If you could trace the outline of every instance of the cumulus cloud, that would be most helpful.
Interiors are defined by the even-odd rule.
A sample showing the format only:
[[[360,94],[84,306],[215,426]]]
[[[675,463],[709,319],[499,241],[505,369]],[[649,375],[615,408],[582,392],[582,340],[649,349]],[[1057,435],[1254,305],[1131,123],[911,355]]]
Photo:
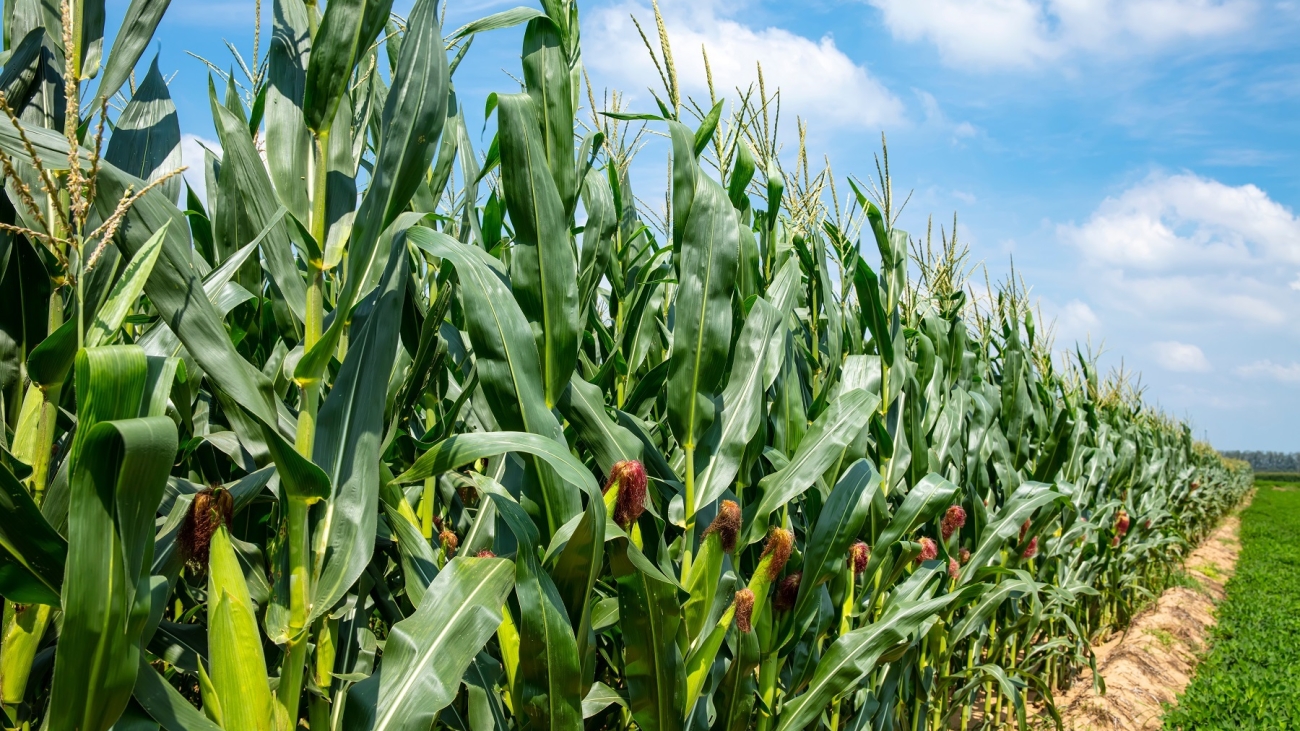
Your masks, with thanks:
[[[756,64],[761,61],[768,92],[779,87],[783,114],[816,118],[819,127],[877,130],[902,121],[905,105],[863,66],[844,54],[830,34],[814,40],[777,27],[754,27],[727,16],[725,11],[709,2],[690,3],[683,0],[667,0],[661,4],[672,47],[676,69],[684,93],[707,102],[708,88],[701,47],[706,48],[714,84],[720,94],[734,96],[736,87],[744,89],[756,82]],[[658,76],[630,17],[635,15],[650,35],[654,33],[654,15],[649,6],[635,2],[625,2],[588,12],[583,25],[584,63],[597,74],[598,80],[634,93],[641,89],[661,87]]]
[[[886,26],[895,37],[911,41],[926,41],[936,46],[944,62],[954,66],[990,68],[1029,67],[1058,60],[1075,53],[1126,55],[1140,49],[1150,51],[1182,41],[1206,40],[1235,34],[1251,26],[1257,10],[1257,0],[866,0],[881,11]]]
[[[1253,362],[1236,368],[1235,372],[1239,375],[1247,377],[1264,378],[1286,383],[1300,383],[1300,363],[1294,362],[1287,364],[1276,363],[1266,359]]]
[[[1173,175],[1156,173],[1116,196],[1105,199],[1084,223],[1057,226],[1060,241],[1076,249],[1112,304],[1137,314],[1278,325],[1294,318],[1296,300],[1290,278],[1300,260],[1300,218],[1253,185],[1231,186],[1189,173]]]
[[[1300,218],[1253,185],[1231,186],[1189,173],[1173,175],[1155,174],[1116,197],[1107,198],[1083,226],[1064,226],[1059,229],[1066,240],[1078,246],[1085,257],[1096,263],[1144,269],[1159,269],[1174,265],[1194,265],[1240,263],[1244,260],[1264,260],[1300,264]]]
[[[1162,367],[1168,370],[1178,372],[1207,372],[1213,369],[1203,352],[1198,346],[1174,341],[1153,342],[1152,347],[1156,362]]]

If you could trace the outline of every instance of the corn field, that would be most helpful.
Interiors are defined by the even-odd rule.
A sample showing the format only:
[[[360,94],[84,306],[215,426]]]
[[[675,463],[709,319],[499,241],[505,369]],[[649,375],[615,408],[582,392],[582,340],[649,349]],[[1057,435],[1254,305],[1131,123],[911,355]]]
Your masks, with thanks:
[[[5,598],[0,673],[5,728],[59,731],[423,731],[550,730],[733,731],[981,729],[1053,722],[1052,695],[1090,665],[1093,646],[1165,587],[1179,561],[1250,488],[1250,473],[1192,439],[1190,427],[1149,407],[1129,374],[1102,375],[1091,350],[1057,351],[1019,278],[979,282],[955,231],[915,237],[899,229],[886,156],[868,183],[812,170],[804,147],[780,160],[779,93],[763,86],[683,99],[663,23],[627,43],[661,70],[653,110],[629,110],[615,93],[597,95],[583,71],[577,5],[565,0],[498,13],[448,33],[435,0],[417,0],[407,18],[392,16],[392,0],[275,0],[266,52],[207,86],[221,150],[202,161],[202,196],[180,177],[180,124],[165,77],[143,58],[169,0],[133,0],[106,50],[104,0],[7,1],[0,92],[0,410],[0,594]],[[483,101],[458,98],[453,81],[476,35],[523,25],[519,86]],[[658,205],[633,195],[633,160],[653,137],[671,148],[666,196]],[[485,136],[470,132],[464,110],[485,103],[493,122]]]

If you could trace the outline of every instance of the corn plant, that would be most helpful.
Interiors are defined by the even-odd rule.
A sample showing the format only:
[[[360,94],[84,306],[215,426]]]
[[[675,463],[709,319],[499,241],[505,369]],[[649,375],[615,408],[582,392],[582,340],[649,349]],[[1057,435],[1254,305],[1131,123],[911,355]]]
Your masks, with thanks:
[[[681,96],[667,34],[641,35],[663,80],[652,112],[628,111],[615,93],[599,104],[583,70],[577,5],[565,0],[494,14],[446,34],[434,0],[417,0],[407,18],[392,16],[391,0],[275,0],[269,49],[207,84],[221,149],[201,162],[205,194],[181,186],[177,111],[155,61],[137,86],[133,74],[168,2],[134,0],[106,55],[103,0],[48,4],[16,0],[5,17],[0,130],[0,386],[1,590],[0,693],[7,727],[94,731],[137,724],[174,731],[597,729],[764,731],[1024,726],[1031,699],[1044,702],[1092,660],[1091,646],[1164,586],[1178,561],[1250,487],[1249,474],[1192,439],[1190,428],[1150,408],[1123,372],[1103,378],[1091,353],[1057,356],[1015,276],[975,297],[964,250],[952,236],[913,238],[899,228],[886,155],[870,185],[851,178],[841,200],[831,170],[813,175],[803,144],[788,169],[778,155],[779,95],[763,85],[703,104]],[[494,135],[477,151],[452,80],[477,34],[523,24],[521,88],[488,97]],[[652,134],[671,146],[670,185],[662,210],[633,194],[631,163]]]

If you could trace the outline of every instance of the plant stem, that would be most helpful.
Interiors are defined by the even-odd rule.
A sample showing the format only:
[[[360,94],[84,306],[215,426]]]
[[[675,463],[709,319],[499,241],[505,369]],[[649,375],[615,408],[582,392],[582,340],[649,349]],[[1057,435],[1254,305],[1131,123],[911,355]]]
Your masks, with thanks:
[[[760,666],[759,681],[759,691],[763,707],[759,712],[756,731],[769,731],[772,718],[771,710],[775,705],[776,684],[783,660],[777,652],[773,651],[764,656]]]
[[[845,597],[840,609],[839,637],[842,637],[852,630],[852,609],[855,602],[855,576],[852,562],[847,562],[843,570],[847,579],[846,584]],[[831,702],[830,731],[838,731],[840,723],[841,705],[842,698],[837,697]]]
[[[289,639],[277,694],[277,700],[291,728],[296,727],[297,715],[305,665],[308,635],[307,629],[310,555],[308,524],[309,505],[304,499],[288,498],[287,526],[289,561]]]
[[[421,497],[419,514],[422,536],[427,540],[433,539],[434,531],[433,519],[434,515],[434,504],[436,484],[436,477],[425,478]],[[435,425],[435,415],[433,409],[425,409],[425,419],[426,435]]]

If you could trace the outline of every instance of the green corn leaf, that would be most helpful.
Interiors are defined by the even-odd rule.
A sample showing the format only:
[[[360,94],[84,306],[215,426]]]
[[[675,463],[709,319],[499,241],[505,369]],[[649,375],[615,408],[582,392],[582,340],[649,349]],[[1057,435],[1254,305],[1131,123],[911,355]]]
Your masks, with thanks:
[[[1030,481],[1022,483],[1007,500],[1002,509],[992,516],[979,535],[977,546],[961,575],[963,583],[970,581],[975,572],[987,564],[1001,549],[1007,540],[1018,534],[1024,522],[1040,509],[1064,502],[1068,498],[1052,485]]]
[[[44,27],[36,27],[27,32],[16,45],[11,46],[10,55],[0,73],[0,88],[11,106],[16,104],[19,100],[26,100],[39,71],[43,53],[45,31]]]
[[[153,37],[159,23],[170,4],[170,0],[132,0],[110,50],[96,94],[98,99],[111,98],[126,82]],[[98,107],[98,102],[91,107]]]
[[[714,696],[714,704],[718,714],[714,726],[721,731],[743,731],[749,727],[751,713],[756,701],[757,680],[755,670],[760,664],[760,647],[756,632],[745,633],[733,628],[731,632],[731,644],[733,648],[733,658]]]
[[[681,620],[681,610],[675,586],[663,582],[636,566],[629,554],[637,550],[624,538],[615,542],[609,558],[618,584],[619,611],[624,640],[624,673],[627,683],[629,706],[638,726],[647,731],[672,731],[683,727],[686,684],[685,669],[676,638]]]
[[[598,170],[590,170],[583,180],[581,189],[583,205],[587,216],[583,232],[578,286],[579,304],[579,323],[585,323],[600,282],[609,266],[618,220],[612,193],[607,177]]]
[[[936,474],[929,474],[910,490],[888,524],[877,538],[872,547],[872,554],[864,573],[869,576],[874,575],[874,571],[889,554],[889,549],[918,526],[933,520],[947,509],[953,502],[958,490],[956,485]]]
[[[537,126],[539,118],[549,125],[558,122],[550,118],[551,109],[541,109],[533,95],[500,95],[498,111],[502,161],[502,183],[508,210],[515,229],[516,239],[511,258],[511,284],[521,310],[530,323],[542,367],[545,403],[552,408],[567,385],[577,359],[578,307],[577,272],[565,214],[565,204],[548,168],[543,146],[551,141],[538,139]],[[569,183],[572,187],[572,115],[570,111],[566,137]],[[539,19],[529,24],[530,32],[537,23],[551,26],[550,21]]]
[[[385,645],[384,660],[379,672],[350,691],[345,728],[373,731],[423,731],[431,726],[439,711],[452,702],[467,668],[501,622],[501,607],[513,585],[514,567],[511,561],[495,558],[484,559],[456,557],[443,569],[431,585],[414,615],[393,625]]]
[[[85,347],[92,347],[108,343],[140,296],[159,256],[169,223],[149,238],[128,264],[106,301],[95,314],[94,320],[85,334]]]
[[[979,596],[978,601],[949,632],[949,642],[955,643],[977,631],[988,622],[1001,605],[1008,599],[1035,593],[1038,586],[1033,580],[1022,577],[1012,579],[1008,576],[993,586],[988,586],[983,594]]]
[[[311,135],[305,123],[303,109],[307,62],[311,49],[308,10],[303,0],[278,0],[275,4],[274,29],[267,58],[267,96],[265,121],[267,168],[279,200],[298,221],[309,221],[311,210],[307,182],[312,151]]]
[[[693,174],[690,213],[679,221],[677,167],[695,167],[693,150],[688,146],[684,155],[674,145],[674,225],[682,230],[677,270],[679,284],[674,307],[673,345],[668,378],[668,420],[674,434],[690,458],[715,416],[717,391],[724,377],[731,339],[732,317],[731,303],[738,262],[739,246],[736,212],[720,185],[701,172]],[[676,141],[678,123],[670,124]]]
[[[724,554],[719,535],[715,531],[702,539],[700,549],[693,561],[687,591],[689,596],[683,607],[683,617],[688,645],[693,646],[706,628],[706,621],[713,606],[715,596],[721,580]],[[695,699],[688,693],[688,705]],[[688,667],[688,676],[692,673]]]
[[[208,660],[208,646],[206,628],[200,624],[180,624],[161,620],[147,646],[149,652],[191,673],[197,673],[200,664]],[[160,609],[156,603],[154,609]],[[139,686],[137,679],[137,694]]]
[[[423,183],[447,117],[449,74],[437,16],[437,0],[417,0],[408,18],[407,32],[402,38],[393,82],[384,100],[379,126],[382,132],[369,186],[357,212],[349,242],[347,274],[336,301],[336,311],[350,313],[369,271],[383,266],[377,257],[388,252],[377,245],[381,235],[407,206],[419,185]],[[321,377],[334,354],[347,319],[337,317],[311,351],[306,352],[295,368],[295,380],[306,383],[315,382]]]
[[[326,472],[332,491],[316,529],[324,547],[313,569],[311,620],[328,611],[357,579],[371,560],[376,526],[385,405],[398,344],[402,303],[407,276],[406,250],[399,235],[379,288],[360,306],[347,356],[319,413],[312,460]]]
[[[660,341],[660,326],[665,288],[664,283],[672,277],[672,269],[665,264],[657,264],[660,258],[671,253],[668,248],[655,253],[649,263],[639,268],[631,304],[624,317],[623,354],[627,361],[627,370],[634,373],[642,366],[650,352]],[[655,381],[647,375],[641,382]],[[663,387],[661,382],[653,389],[657,392]],[[667,376],[667,367],[663,365],[664,370],[663,377]]]
[[[466,24],[455,31],[450,37],[452,42],[468,37],[477,33],[507,28],[529,22],[535,18],[544,17],[544,13],[534,8],[521,6],[489,15]]]
[[[578,523],[555,561],[551,574],[568,615],[576,640],[576,651],[580,664],[586,664],[595,648],[591,646],[591,620],[593,590],[604,569],[606,510],[603,500],[590,499]],[[585,679],[588,675],[584,672],[581,677]]]
[[[143,352],[137,347],[120,346],[81,352],[77,360],[77,383],[85,419],[73,445],[68,555],[63,594],[63,629],[55,658],[50,724],[53,729],[108,729],[125,708],[136,680],[140,636],[150,612],[147,566],[151,563],[153,515],[161,499],[177,445],[176,425],[166,417],[135,418],[141,409],[148,369]]]
[[[481,384],[496,419],[504,429],[530,432],[563,443],[563,434],[553,413],[547,408],[538,367],[539,362],[534,341],[526,320],[494,267],[497,261],[480,248],[462,244],[443,234],[424,228],[414,228],[408,234],[408,239],[419,248],[450,261],[461,279],[461,291],[466,300],[467,327],[475,350],[475,359]],[[575,486],[582,484],[567,478],[562,480],[543,468],[540,472],[544,518],[549,535],[579,512],[581,505]]]
[[[575,373],[557,405],[558,410],[572,424],[579,439],[593,454],[601,471],[607,474],[614,463],[626,460],[642,460],[643,445],[633,434],[606,413],[603,395],[599,387],[587,382]]]
[[[561,203],[561,217],[570,218],[576,204],[578,180],[575,167],[573,140],[574,134],[574,95],[571,86],[571,70],[560,27],[564,20],[552,17],[531,19],[525,29],[522,60],[526,92],[533,101],[541,132],[541,148]],[[510,165],[505,149],[506,139],[502,137],[502,174],[508,173]],[[507,191],[507,204],[511,195]]]
[[[428,586],[436,577],[438,573],[435,554],[429,543],[420,532],[420,528],[389,504],[384,503],[383,507],[399,550],[407,595],[415,606],[419,606]]]
[[[539,545],[539,536],[529,517],[518,504],[499,495],[491,495],[498,513],[512,529],[519,544],[515,565],[515,591],[520,610],[516,624],[519,634],[519,665],[513,690],[517,710],[530,726],[545,729],[577,729],[582,727],[582,682],[581,661],[574,633],[561,596],[552,579],[543,569],[536,556]]]
[[[214,723],[202,712],[198,710],[149,664],[148,660],[142,655],[139,660],[140,664],[133,693],[133,697],[148,714],[166,731],[218,731],[222,728]]]
[[[818,586],[831,578],[847,564],[849,548],[861,533],[867,521],[873,497],[880,488],[883,478],[869,460],[861,459],[849,466],[833,488],[803,549],[803,578],[800,583],[794,616],[799,617],[813,599]]]
[[[601,682],[595,682],[588,693],[583,699],[582,704],[584,719],[592,717],[614,704],[627,708],[627,702],[617,691]]]
[[[1049,437],[1039,454],[1033,477],[1035,481],[1048,482],[1053,480],[1070,457],[1074,442],[1071,438],[1075,428],[1075,423],[1068,409],[1062,409],[1056,419]]]
[[[312,50],[306,72],[303,100],[304,121],[312,132],[328,134],[340,101],[347,89],[357,57],[359,37],[367,4],[366,0],[336,0],[328,4],[312,41]]]
[[[465,465],[479,459],[512,451],[522,452],[542,458],[567,481],[579,486],[590,496],[600,497],[599,486],[586,468],[569,451],[552,440],[532,434],[515,432],[481,432],[455,435],[434,445],[431,449],[417,459],[410,469],[393,479],[395,483],[404,484],[418,481]]]
[[[760,297],[752,305],[736,344],[729,378],[721,396],[722,413],[706,440],[710,454],[706,467],[697,477],[696,512],[715,501],[730,487],[739,471],[745,448],[757,431],[762,414],[763,396],[767,385],[764,381],[767,344],[775,337],[783,319],[782,314]]]
[[[756,503],[746,508],[744,542],[752,543],[762,538],[767,529],[767,518],[772,511],[805,491],[837,460],[845,447],[866,425],[878,402],[877,396],[855,388],[832,402],[825,412],[813,423],[788,465],[758,482],[761,497]]]
[[[33,348],[27,359],[28,374],[33,383],[48,388],[61,387],[73,364],[77,347],[77,324],[75,320],[68,320]]]
[[[41,514],[28,492],[5,465],[0,465],[0,546],[4,547],[0,555],[0,594],[14,602],[44,604],[57,607],[60,603],[60,591],[63,580],[68,548],[67,541],[55,531]]]
[[[357,53],[359,58],[365,53],[368,47],[375,43],[389,21],[394,0],[367,0],[361,28],[359,32]]]
[[[151,182],[181,167],[181,133],[175,105],[172,101],[165,81],[158,68],[158,61],[156,56],[147,74],[118,118],[104,156],[106,160],[140,179]],[[180,177],[174,177],[162,183],[159,189],[169,200],[176,200],[180,192]]]
[[[239,117],[223,107],[213,104],[214,120],[222,145],[221,205],[234,208],[231,215],[243,236],[228,242],[238,248],[246,243],[242,238],[270,227],[270,233],[259,243],[266,267],[297,320],[305,320],[306,286],[295,262],[285,221],[273,222],[280,207],[264,163],[254,146],[246,125]]]
[[[805,728],[817,718],[833,699],[856,685],[862,677],[875,668],[883,654],[912,637],[926,620],[964,597],[960,592],[929,599],[899,604],[878,621],[840,636],[826,651],[804,693],[786,701],[781,711],[776,731],[788,731]]]

